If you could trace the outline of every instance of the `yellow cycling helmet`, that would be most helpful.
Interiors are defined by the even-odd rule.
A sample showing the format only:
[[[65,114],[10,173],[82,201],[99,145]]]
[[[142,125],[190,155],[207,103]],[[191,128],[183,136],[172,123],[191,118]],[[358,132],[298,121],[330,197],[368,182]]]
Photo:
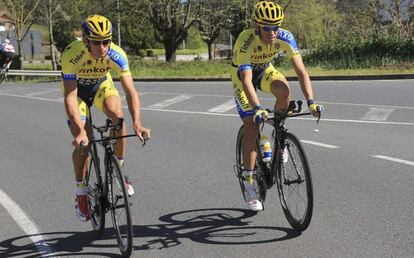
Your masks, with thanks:
[[[82,22],[82,29],[84,36],[90,40],[96,40],[100,41],[107,40],[111,40],[112,38],[112,25],[110,21],[105,17],[100,15],[91,15],[87,17],[87,19]]]
[[[253,15],[253,20],[260,25],[271,26],[280,26],[283,20],[284,16],[283,9],[277,4],[270,1],[260,1],[255,5],[255,9]]]

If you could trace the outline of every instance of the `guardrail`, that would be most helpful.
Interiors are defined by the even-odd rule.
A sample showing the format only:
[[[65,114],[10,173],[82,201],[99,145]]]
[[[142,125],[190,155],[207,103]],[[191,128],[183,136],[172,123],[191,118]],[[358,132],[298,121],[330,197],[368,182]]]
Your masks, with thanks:
[[[9,76],[57,76],[55,77],[61,76],[61,71],[45,70],[9,70],[7,74]]]

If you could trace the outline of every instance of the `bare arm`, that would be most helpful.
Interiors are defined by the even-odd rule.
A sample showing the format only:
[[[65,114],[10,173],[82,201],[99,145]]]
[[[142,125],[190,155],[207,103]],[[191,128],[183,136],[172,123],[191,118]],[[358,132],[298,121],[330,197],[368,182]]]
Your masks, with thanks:
[[[256,91],[252,82],[252,78],[253,74],[252,75],[252,70],[245,70],[241,72],[241,79],[244,91],[246,94],[246,96],[251,106],[255,108],[256,107],[260,105],[260,104]]]
[[[304,96],[305,96],[306,100],[313,99],[313,91],[310,79],[303,62],[301,56],[294,56],[291,61],[294,69],[298,77],[301,88]]]
[[[141,119],[140,101],[137,89],[135,89],[133,80],[131,75],[124,75],[120,77],[121,84],[123,88],[125,93],[129,111],[131,115],[133,122],[133,127],[138,137],[142,140],[145,138],[150,138],[150,134],[151,130],[142,126]]]
[[[81,120],[78,106],[77,93],[77,82],[73,80],[68,81],[64,81],[64,103],[66,112],[69,119],[71,123],[72,131],[74,132],[75,136],[74,142],[72,144],[78,148],[80,143],[82,140],[86,144],[88,144],[87,134],[84,128],[83,124]]]

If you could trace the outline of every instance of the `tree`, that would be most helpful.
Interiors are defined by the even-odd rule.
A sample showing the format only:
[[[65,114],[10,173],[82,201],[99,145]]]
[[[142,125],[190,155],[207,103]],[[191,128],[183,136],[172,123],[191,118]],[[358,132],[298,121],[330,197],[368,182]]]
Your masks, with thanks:
[[[230,16],[226,27],[228,28],[232,36],[236,39],[241,32],[246,29],[252,24],[251,20],[251,16],[253,5],[254,4],[250,1],[242,0],[231,0],[229,12],[231,16]]]
[[[46,24],[48,28],[49,48],[53,70],[57,70],[57,66],[56,47],[55,45],[53,32],[54,30],[55,18],[54,18],[56,14],[60,9],[60,5],[54,0],[47,0],[40,4],[38,9],[36,13],[37,21],[41,23]]]
[[[123,10],[121,19],[122,23],[122,37],[127,45],[136,53],[141,49],[155,48],[157,46],[161,48],[163,46],[156,41],[153,26],[149,20],[146,14],[146,4],[140,1],[130,0],[123,0]]]
[[[23,56],[21,51],[22,49],[22,42],[25,37],[33,24],[33,13],[38,6],[40,0],[31,1],[21,0],[2,0],[1,2],[5,8],[10,14],[10,17],[15,27],[14,32],[17,43],[17,45],[20,63],[18,64],[20,70],[22,67]]]
[[[212,58],[212,45],[226,25],[230,18],[228,15],[229,4],[220,0],[209,0],[204,3],[200,16],[200,18],[197,23],[202,38],[206,43],[208,47],[208,52],[209,60],[213,59]]]
[[[99,2],[95,1],[85,0],[67,0],[63,1],[58,1],[59,9],[54,20],[56,29],[53,33],[54,38],[56,43],[56,46],[59,51],[63,51],[66,46],[74,40],[81,35],[81,22],[88,16],[92,14],[99,14],[103,15],[112,21],[115,21],[116,14],[113,10],[115,9],[115,4],[114,0],[103,0]],[[113,35],[115,40],[117,35]]]
[[[321,43],[325,41],[327,37],[334,37],[340,23],[340,17],[333,2],[317,0],[308,0],[306,1],[289,1],[287,6],[282,4],[281,5],[284,9],[285,18],[281,26],[292,32],[296,37],[301,47],[307,49],[316,47]]]
[[[144,0],[147,8],[145,14],[147,18],[152,24],[156,30],[155,37],[163,43],[166,53],[166,62],[176,62],[176,50],[181,43],[186,39],[189,29],[194,23],[199,16],[201,6],[200,2],[193,0]]]

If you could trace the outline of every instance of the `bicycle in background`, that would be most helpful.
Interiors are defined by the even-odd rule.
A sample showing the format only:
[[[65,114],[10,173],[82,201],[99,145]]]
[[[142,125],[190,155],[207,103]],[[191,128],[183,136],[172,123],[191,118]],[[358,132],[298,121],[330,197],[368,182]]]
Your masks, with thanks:
[[[301,113],[302,101],[291,101],[286,112],[276,114],[267,108],[269,115],[268,119],[262,124],[258,133],[257,148],[257,157],[254,175],[256,179],[255,188],[260,201],[264,204],[267,191],[276,183],[281,206],[290,225],[297,231],[303,231],[309,226],[313,211],[313,190],[310,169],[305,152],[298,139],[293,133],[289,132],[284,124],[285,118],[299,116],[310,115],[311,112]],[[242,142],[245,132],[243,124],[239,130],[237,137],[236,148],[236,159],[235,172],[238,177],[243,196],[245,191],[243,181],[244,179],[242,174],[243,164]],[[262,157],[263,151],[259,143],[265,124],[270,125],[272,129],[273,144],[272,149],[273,156],[269,162],[263,161]],[[320,118],[320,114],[317,123]]]
[[[12,62],[11,58],[10,60],[7,61],[9,62],[4,63],[0,68],[0,83],[2,83],[6,76]]]

